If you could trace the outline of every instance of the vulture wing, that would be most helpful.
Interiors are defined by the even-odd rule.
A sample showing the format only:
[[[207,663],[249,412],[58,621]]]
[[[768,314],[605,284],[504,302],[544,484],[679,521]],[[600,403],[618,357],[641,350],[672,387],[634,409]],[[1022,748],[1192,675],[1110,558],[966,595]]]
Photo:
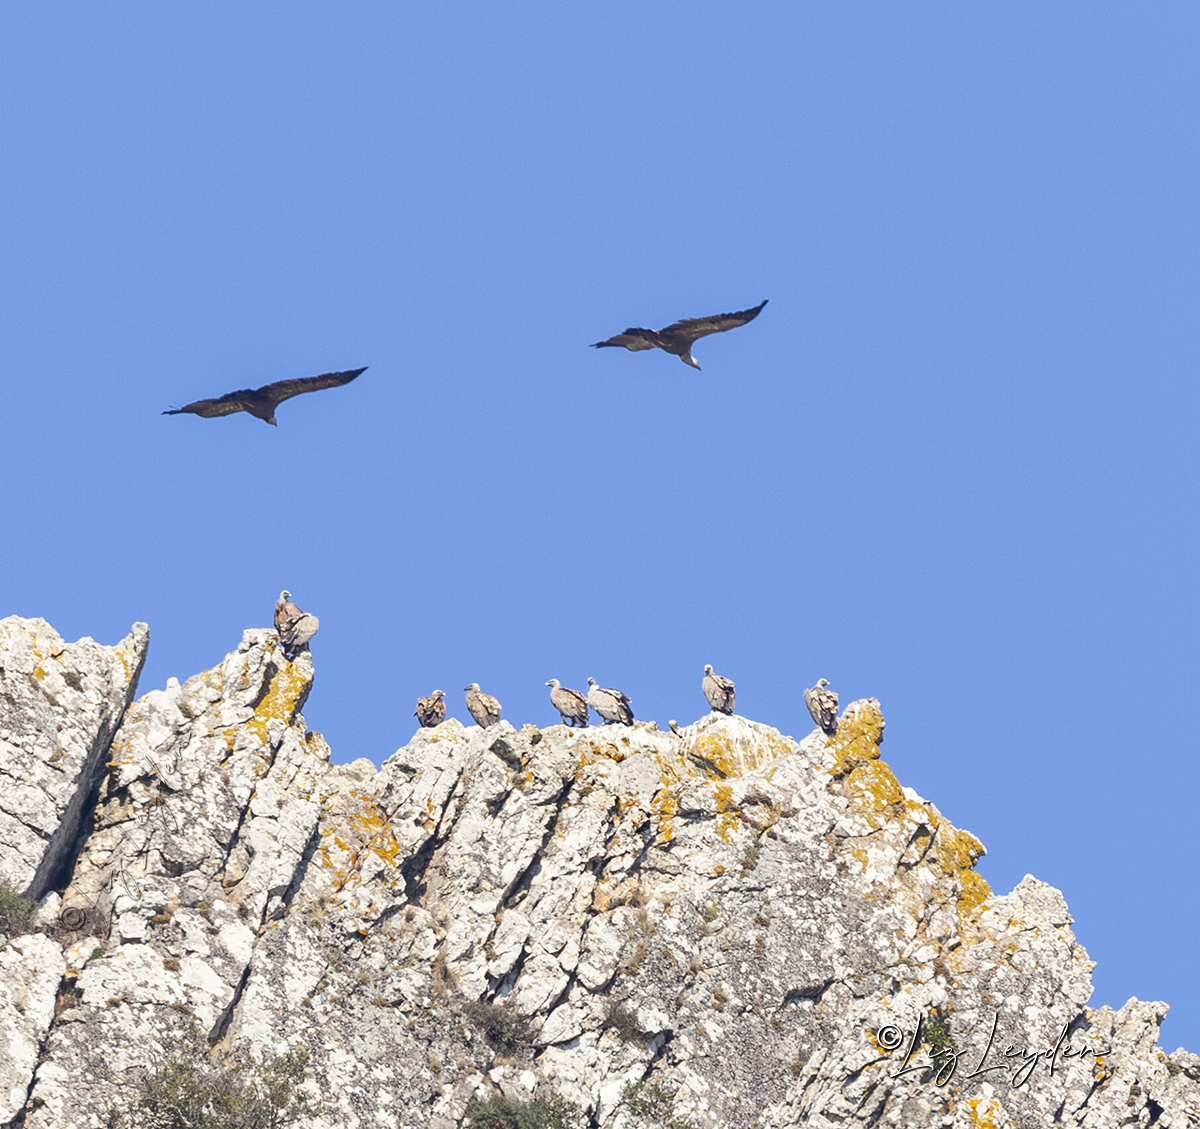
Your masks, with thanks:
[[[767,303],[765,299],[760,305],[751,309],[735,312],[678,321],[660,331],[660,337],[672,337],[677,341],[690,343],[704,336],[744,325],[755,318]]]
[[[287,627],[282,640],[286,652],[293,652],[307,645],[319,630],[319,618],[309,613],[302,613],[299,618],[291,622]]]
[[[258,395],[266,398],[274,405],[301,394],[346,384],[358,377],[366,368],[336,373],[329,373],[313,377],[278,381],[264,386],[256,390]]]
[[[591,347],[622,346],[632,351],[648,350],[660,346],[657,332],[641,328],[628,328],[625,332],[603,341],[595,343]]]
[[[274,625],[282,640],[291,630],[303,615],[298,606],[290,601],[281,599],[276,606],[274,616]]]
[[[207,418],[216,417],[249,410],[254,394],[253,390],[246,389],[233,392],[217,398],[196,401],[181,408],[164,411],[162,414],[175,414],[190,413]]]

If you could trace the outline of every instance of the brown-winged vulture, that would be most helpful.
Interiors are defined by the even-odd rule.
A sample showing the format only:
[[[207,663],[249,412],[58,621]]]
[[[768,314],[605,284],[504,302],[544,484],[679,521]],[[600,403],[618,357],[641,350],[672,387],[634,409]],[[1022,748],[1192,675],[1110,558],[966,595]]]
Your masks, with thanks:
[[[693,342],[704,336],[744,325],[755,318],[767,304],[765,300],[756,307],[736,312],[678,321],[658,331],[635,327],[628,328],[622,333],[603,341],[596,342],[592,347],[621,346],[633,351],[639,351],[659,348],[678,357],[685,363],[699,370],[700,366],[691,355]]]
[[[623,693],[615,689],[599,687],[594,678],[589,677],[588,682],[589,688],[586,699],[591,708],[608,723],[617,722],[627,725],[632,725],[634,718],[630,705],[630,699]]]
[[[704,666],[704,677],[702,681],[702,692],[713,710],[725,714],[732,714],[734,710],[735,692],[735,683],[729,679],[714,673],[711,663]]]
[[[562,723],[572,726],[588,727],[588,703],[584,695],[576,690],[562,687],[558,679],[551,679],[544,684],[551,687],[550,696],[552,705],[559,711]]]

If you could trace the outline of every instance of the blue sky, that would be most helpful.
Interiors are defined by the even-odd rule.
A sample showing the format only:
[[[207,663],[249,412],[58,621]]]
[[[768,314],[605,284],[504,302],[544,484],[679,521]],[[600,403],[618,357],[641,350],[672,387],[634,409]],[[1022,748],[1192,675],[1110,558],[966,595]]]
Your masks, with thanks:
[[[269,616],[281,587],[322,618],[308,722],[327,736],[337,760],[383,759],[412,734],[415,697],[443,687],[462,718],[460,687],[478,680],[515,723],[554,721],[544,681],[619,686],[644,718],[698,717],[703,663],[737,680],[739,712],[801,737],[811,728],[799,691],[824,675],[847,700],[877,695],[889,720],[884,755],[899,776],[989,847],[979,870],[1001,892],[1030,872],[1063,890],[1096,968],[1094,1005],[1162,998],[1172,1005],[1162,1041],[1200,1051],[1200,990],[1194,968],[1196,913],[1197,506],[1198,8],[1187,4],[605,4],[310,4],[37,4],[0,9],[0,331],[4,476],[0,614],[42,615],[67,637],[115,642],[140,618],[153,632],[143,691],[208,668]],[[245,386],[365,365],[354,385],[283,404],[276,429],[251,418],[162,417],[162,409]],[[754,305],[771,300],[754,324],[699,343],[699,374],[666,355],[586,348],[613,332]]]

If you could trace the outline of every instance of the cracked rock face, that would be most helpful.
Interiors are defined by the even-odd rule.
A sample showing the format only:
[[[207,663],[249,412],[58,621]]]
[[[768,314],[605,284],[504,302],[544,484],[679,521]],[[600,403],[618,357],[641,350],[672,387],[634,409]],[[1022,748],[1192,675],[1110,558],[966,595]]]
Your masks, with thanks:
[[[0,877],[37,899],[47,890],[76,844],[84,809],[92,799],[114,733],[134,694],[150,641],[146,624],[135,624],[130,635],[115,647],[101,646],[88,637],[68,645],[44,620],[10,617],[0,620]]]
[[[471,1098],[564,1095],[603,1127],[657,1126],[672,1115],[696,1126],[1200,1125],[1200,1058],[1155,1047],[1165,1006],[1131,1001],[1118,1012],[1088,1009],[1091,963],[1074,937],[1063,896],[1032,877],[997,897],[973,869],[984,847],[897,780],[878,754],[884,719],[874,699],[851,704],[834,738],[817,731],[799,742],[743,717],[711,714],[673,736],[645,723],[590,728],[439,725],[419,732],[378,770],[366,759],[337,767],[299,714],[313,677],[309,655],[287,662],[272,631],[251,631],[219,667],[133,704],[116,735],[74,873],[44,899],[40,919],[58,922],[50,933],[12,938],[0,951],[0,1096],[29,1129],[102,1126],[104,1110],[195,1019],[211,1038],[250,1055],[306,1049],[320,1127],[459,1127]],[[672,1096],[667,1114],[636,1114],[621,1092],[642,1081]]]

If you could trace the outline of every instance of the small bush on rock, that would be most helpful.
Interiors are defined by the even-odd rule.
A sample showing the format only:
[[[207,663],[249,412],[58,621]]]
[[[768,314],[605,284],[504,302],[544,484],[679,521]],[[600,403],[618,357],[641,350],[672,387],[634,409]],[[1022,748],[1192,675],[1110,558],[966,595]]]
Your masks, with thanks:
[[[694,1123],[687,1119],[675,1115],[673,1097],[662,1085],[644,1080],[636,1083],[627,1083],[622,1090],[620,1104],[628,1108],[635,1117],[648,1119],[651,1124],[666,1129],[696,1129]]]
[[[494,1095],[486,1102],[473,1100],[467,1105],[466,1118],[472,1129],[580,1129],[587,1124],[579,1106],[556,1094],[549,1097],[526,1101],[510,1099],[500,1095]]]
[[[634,1042],[645,1042],[645,1038],[639,1029],[636,1013],[622,1003],[616,1002],[610,1002],[607,1007],[603,1025],[603,1029],[612,1029],[623,1043]]]
[[[305,1076],[308,1058],[307,1052],[291,1052],[260,1064],[249,1059],[213,1063],[199,1029],[193,1022],[170,1056],[160,1063],[155,1072],[136,1084],[134,1096],[121,1108],[111,1107],[108,1112],[108,1129],[280,1129],[318,1113],[307,1095],[298,1089]]]
[[[934,1010],[931,1014],[924,1028],[925,1037],[932,1049],[943,1053],[957,1051],[957,1044],[950,1031],[947,1017],[938,1010]]]
[[[533,1035],[526,1017],[515,1011],[500,1005],[491,1005],[481,1002],[473,1002],[466,1005],[463,1010],[466,1017],[483,1035],[487,1042],[500,1052],[510,1055],[529,1048],[533,1041]]]
[[[0,879],[0,932],[10,935],[20,935],[30,931],[30,923],[37,904],[33,901],[23,898],[17,888],[6,879]]]

